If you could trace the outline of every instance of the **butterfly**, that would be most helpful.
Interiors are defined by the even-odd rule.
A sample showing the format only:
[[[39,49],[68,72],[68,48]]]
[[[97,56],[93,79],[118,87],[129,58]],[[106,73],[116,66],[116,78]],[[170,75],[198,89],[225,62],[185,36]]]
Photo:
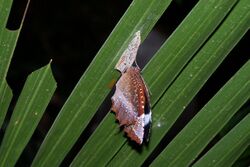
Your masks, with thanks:
[[[151,126],[152,119],[151,116],[150,100],[149,96],[148,89],[141,75],[141,71],[137,64],[135,60],[140,43],[140,31],[136,32],[134,37],[127,48],[122,55],[115,68],[121,72],[121,78],[117,81],[116,85],[116,89],[114,94],[111,99],[112,101],[112,105],[111,110],[115,112],[116,118],[119,122],[120,126],[123,126],[126,133],[129,138],[139,144],[142,144],[144,141],[147,142],[149,141],[149,137]]]

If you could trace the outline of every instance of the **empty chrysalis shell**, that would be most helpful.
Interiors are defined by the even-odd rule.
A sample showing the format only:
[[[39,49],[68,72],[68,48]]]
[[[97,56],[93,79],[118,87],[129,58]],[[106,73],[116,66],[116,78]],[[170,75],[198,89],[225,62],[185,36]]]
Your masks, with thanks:
[[[151,124],[151,114],[149,96],[148,90],[140,73],[140,69],[135,62],[136,56],[140,43],[140,31],[136,32],[134,37],[127,48],[122,55],[115,68],[120,71],[122,75],[116,84],[116,90],[112,98],[112,111],[114,111],[116,115],[116,119],[120,122],[120,126],[124,126],[124,130],[127,134],[130,139],[142,145],[143,141],[149,141],[149,135]]]

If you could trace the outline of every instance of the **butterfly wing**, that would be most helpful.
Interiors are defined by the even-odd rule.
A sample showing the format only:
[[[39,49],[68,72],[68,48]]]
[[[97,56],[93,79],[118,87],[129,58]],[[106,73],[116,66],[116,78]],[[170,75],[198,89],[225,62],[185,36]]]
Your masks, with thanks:
[[[112,110],[116,113],[116,117],[119,122],[121,126],[124,126],[124,130],[130,138],[140,144],[142,143],[144,139],[148,139],[148,135],[150,130],[151,116],[149,101],[149,96],[146,87],[142,78],[140,74],[140,69],[137,67],[130,67],[123,73],[121,77],[118,81],[116,85],[116,90],[114,95],[112,98]]]

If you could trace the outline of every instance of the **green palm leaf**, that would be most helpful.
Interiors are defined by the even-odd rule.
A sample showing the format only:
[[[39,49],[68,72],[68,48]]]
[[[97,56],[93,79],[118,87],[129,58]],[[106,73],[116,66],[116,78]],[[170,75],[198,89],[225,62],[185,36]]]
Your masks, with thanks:
[[[151,142],[148,147],[142,152],[138,152],[134,150],[130,145],[126,145],[121,148],[119,152],[116,156],[112,158],[110,165],[113,166],[120,164],[125,166],[131,163],[140,165],[147,158],[164,136],[164,134],[168,131],[191,100],[196,94],[209,77],[230,51],[233,47],[247,31],[249,26],[248,22],[249,14],[248,9],[242,10],[244,7],[244,0],[241,4],[237,4],[237,8],[234,9],[220,27],[215,33],[197,54],[172,85],[166,92],[164,95],[153,109],[153,113],[154,115]],[[240,18],[243,20],[239,24],[235,21]]]
[[[239,123],[220,141],[202,157],[199,161],[194,164],[195,167],[202,166],[232,166],[235,161],[240,156],[243,151],[249,147],[250,135],[250,116],[249,114]]]
[[[115,120],[113,112],[107,114],[71,162],[71,166],[133,166],[150,165],[144,163],[160,145],[163,138],[198,92],[248,30],[250,26],[250,4],[248,0],[220,0],[214,1],[200,0],[157,52],[143,70],[142,74],[151,92],[151,104],[153,112],[153,124],[150,142],[139,149],[129,142]],[[136,32],[141,31],[142,42],[147,36],[163,13],[169,6],[171,0],[133,0],[129,7],[97,54],[93,61],[83,75],[63,106],[37,153],[31,166],[59,166],[89,123],[111,90],[109,85],[118,79],[120,74],[113,68]],[[240,120],[237,116],[237,124],[234,128],[229,122],[236,112],[248,112],[249,109],[238,111],[241,106],[249,100],[250,90],[249,82],[250,62],[248,61],[216,94],[194,117],[166,147],[162,148],[162,152],[156,155],[151,166],[188,166],[194,162],[194,166],[227,166],[241,164],[235,162],[241,154],[243,158],[248,155],[250,135],[249,130],[249,114],[243,114],[244,119]],[[55,90],[56,86],[51,70],[50,64],[32,73],[27,79],[9,122],[5,118],[12,96],[12,92],[6,81],[6,77],[14,50],[22,25],[16,30],[11,31],[5,28],[13,0],[0,0],[0,127],[4,121],[7,126],[0,147],[0,166],[15,166],[17,161],[30,140]],[[204,149],[217,134],[222,134],[221,139],[205,153]]]
[[[11,0],[0,0],[0,13],[1,11],[0,18],[0,69],[0,107],[1,105],[0,114],[0,128],[2,124],[4,119],[10,102],[12,97],[12,93],[6,81],[6,77],[9,66],[16,44],[20,31],[22,27],[24,16],[21,22],[21,26],[16,30],[8,30],[6,27],[7,22],[9,13],[11,8],[12,2]],[[26,11],[28,6],[27,4],[25,11]]]
[[[166,164],[169,166],[188,166],[199,154],[205,147],[215,136],[238,110],[250,97],[249,90],[250,92],[250,76],[246,74],[250,71],[250,61],[248,61],[234,77],[212,98],[193,119],[176,137],[164,150],[157,158],[153,163],[152,166],[158,166],[161,164]]]
[[[41,69],[32,73],[28,78],[25,84],[21,94],[19,98],[4,136],[0,149],[0,166],[4,166],[8,167],[13,166],[18,159],[26,145],[31,137],[43,114],[54,92],[56,85],[51,72],[50,65],[47,65]]]
[[[113,69],[120,56],[127,46],[136,31],[140,30],[144,40],[146,36],[167,7],[171,0],[134,0],[115,28],[112,33],[98,53],[80,80],[63,107],[49,132],[33,162],[32,166],[54,166],[59,165],[89,122],[104,99],[108,94],[110,90],[107,86],[110,82],[118,77],[118,72]]]

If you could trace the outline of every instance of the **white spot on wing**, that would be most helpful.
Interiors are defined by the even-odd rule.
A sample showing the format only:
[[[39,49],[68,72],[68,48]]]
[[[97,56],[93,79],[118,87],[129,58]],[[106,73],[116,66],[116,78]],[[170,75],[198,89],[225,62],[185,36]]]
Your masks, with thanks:
[[[137,127],[138,126],[134,131],[136,135],[140,140],[140,145],[143,141],[144,131],[144,121],[143,121],[145,117],[143,113],[141,116],[137,118],[138,120],[137,119],[138,123]]]
[[[151,121],[152,123],[151,115],[151,111],[147,114],[145,114],[144,119],[144,125],[146,125],[150,123]]]

